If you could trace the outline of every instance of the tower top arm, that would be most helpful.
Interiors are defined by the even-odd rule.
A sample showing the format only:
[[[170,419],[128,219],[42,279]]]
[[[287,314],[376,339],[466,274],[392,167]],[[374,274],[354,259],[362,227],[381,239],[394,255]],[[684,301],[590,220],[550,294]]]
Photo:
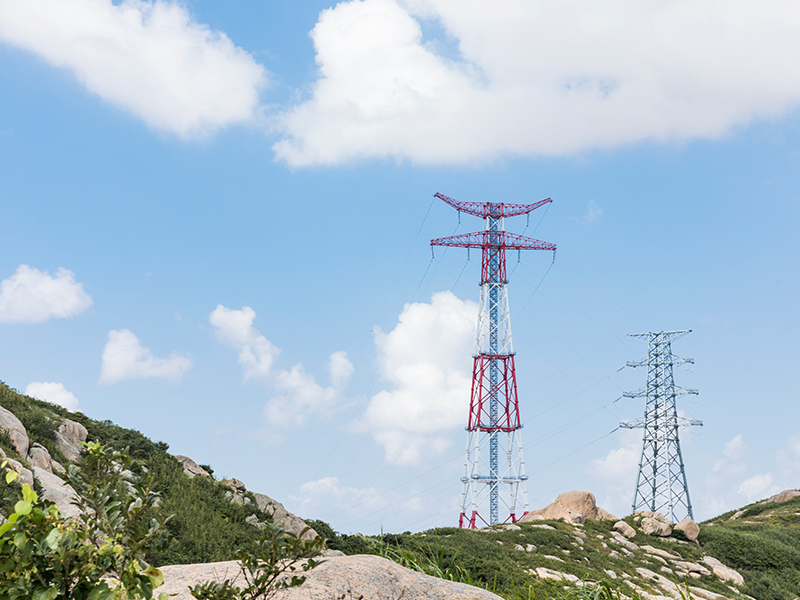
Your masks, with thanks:
[[[475,232],[440,238],[432,239],[430,243],[433,246],[442,246],[466,248],[498,249],[509,250],[556,250],[555,244],[504,231],[496,231],[484,230],[479,232]]]
[[[457,210],[469,214],[482,218],[492,217],[497,218],[502,218],[516,216],[526,214],[544,205],[553,201],[549,198],[530,204],[496,203],[484,202],[486,203],[465,202],[461,202],[437,192],[434,196],[442,200]]]

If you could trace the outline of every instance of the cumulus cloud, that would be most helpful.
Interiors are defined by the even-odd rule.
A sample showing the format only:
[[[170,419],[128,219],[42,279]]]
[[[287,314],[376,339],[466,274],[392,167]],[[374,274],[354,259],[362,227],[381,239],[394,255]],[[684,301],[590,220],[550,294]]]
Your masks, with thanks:
[[[39,322],[52,318],[65,318],[73,316],[90,307],[94,303],[89,294],[84,291],[83,284],[76,282],[74,273],[63,268],[57,270],[55,276],[24,264],[19,266],[14,274],[0,282],[0,322]]]
[[[78,400],[71,392],[67,391],[62,383],[52,382],[31,382],[24,390],[25,395],[47,401],[61,406],[71,411],[76,411],[79,406]]]
[[[740,484],[737,489],[737,493],[744,495],[748,502],[767,497],[778,492],[779,488],[773,483],[773,479],[770,473],[752,476]]]
[[[598,504],[616,514],[627,514],[632,503],[635,480],[642,449],[642,430],[621,429],[616,435],[617,445],[600,458],[591,460],[587,466],[587,472],[602,484],[606,498]]]
[[[154,357],[149,348],[143,347],[135,334],[127,329],[109,331],[108,340],[103,352],[100,383],[108,384],[130,379],[141,378],[147,378],[180,379],[192,366],[192,360],[187,356],[180,355],[174,352],[167,358]]]
[[[266,378],[270,375],[273,364],[281,350],[276,347],[259,332],[253,325],[256,315],[255,311],[250,307],[245,306],[240,310],[230,309],[219,304],[210,315],[209,320],[219,340],[223,343],[239,351],[239,362],[243,365],[245,379],[258,378]]]
[[[289,496],[291,500],[297,508],[298,512],[305,514],[313,514],[324,506],[329,511],[333,508],[340,509],[358,505],[358,512],[373,510],[384,507],[393,497],[387,497],[374,487],[360,488],[343,485],[337,477],[326,477],[318,480],[307,482],[301,485],[299,496]]]
[[[451,445],[450,434],[454,428],[462,428],[468,413],[471,376],[470,354],[473,349],[478,307],[474,302],[461,300],[449,291],[433,294],[431,303],[406,304],[394,329],[389,334],[375,328],[375,336],[380,374],[389,384],[389,388],[373,396],[358,423],[358,428],[369,433],[384,450],[387,461],[395,464],[410,465],[417,464],[425,457],[439,455]]]
[[[256,317],[255,311],[248,306],[236,311],[219,304],[209,316],[209,320],[219,340],[239,352],[239,361],[243,368],[245,380],[258,379],[268,384],[276,394],[265,404],[264,415],[269,423],[282,429],[291,429],[303,426],[311,415],[328,415],[333,412],[354,370],[344,351],[334,352],[329,358],[328,369],[332,385],[325,387],[319,385],[313,376],[307,373],[302,364],[295,365],[289,370],[274,368],[274,363],[280,353],[280,349],[273,345],[253,324]],[[281,441],[280,435],[273,432],[267,437],[274,441]]]
[[[665,3],[654,0],[624,0],[614,3],[510,0],[499,5],[476,0],[348,0],[322,12],[311,34],[320,75],[309,97],[279,117],[285,137],[274,146],[278,158],[291,165],[336,164],[363,158],[386,157],[420,163],[458,163],[484,161],[507,155],[563,155],[596,148],[611,148],[644,140],[673,141],[717,137],[752,120],[779,116],[798,105],[800,98],[800,62],[781,59],[800,53],[800,5],[790,0],[778,0],[762,6],[743,0],[687,0]],[[457,47],[454,58],[445,57],[435,42],[423,38],[421,23],[425,20],[438,23]]]
[[[265,83],[266,73],[250,54],[238,47],[224,34],[192,20],[186,8],[177,2],[128,0],[116,4],[109,0],[0,0],[0,40],[35,53],[54,66],[71,71],[86,88],[109,103],[128,111],[155,129],[189,137],[210,133],[225,125],[247,122],[253,119],[259,107],[259,92]]]

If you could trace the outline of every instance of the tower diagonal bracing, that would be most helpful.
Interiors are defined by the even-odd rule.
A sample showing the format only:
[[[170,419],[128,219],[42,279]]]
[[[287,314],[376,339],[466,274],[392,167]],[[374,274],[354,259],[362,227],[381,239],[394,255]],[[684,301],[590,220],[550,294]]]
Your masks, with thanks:
[[[684,463],[679,440],[679,429],[690,426],[701,426],[702,422],[678,417],[676,399],[685,395],[696,395],[698,390],[681,388],[674,383],[673,366],[695,363],[692,359],[679,357],[672,354],[671,344],[692,331],[654,332],[631,335],[648,343],[648,353],[644,358],[626,363],[632,367],[647,367],[646,386],[636,391],[623,393],[626,398],[644,397],[646,401],[643,420],[621,423],[621,427],[630,429],[639,428],[644,429],[642,450],[640,458],[632,507],[633,512],[641,509],[662,513],[671,521],[676,522],[687,516],[693,519],[693,515]]]
[[[549,198],[532,204],[486,203],[461,202],[437,193],[437,197],[458,210],[484,219],[484,227],[482,231],[431,240],[431,245],[464,248],[478,248],[482,250],[481,273],[481,288],[468,422],[459,527],[476,528],[480,523],[493,525],[500,522],[501,504],[505,521],[514,521],[528,510],[525,467],[513,346],[507,289],[506,250],[557,250],[554,244],[506,232],[504,226],[504,218],[526,214],[550,202]],[[488,516],[485,510],[488,503]]]

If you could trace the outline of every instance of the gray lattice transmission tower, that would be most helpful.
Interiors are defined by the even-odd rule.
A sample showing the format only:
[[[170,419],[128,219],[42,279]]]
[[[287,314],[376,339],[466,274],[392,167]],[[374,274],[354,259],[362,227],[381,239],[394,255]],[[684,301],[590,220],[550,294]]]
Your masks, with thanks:
[[[634,512],[640,509],[661,512],[673,522],[680,521],[675,515],[693,517],[685,469],[679,441],[679,430],[684,427],[702,425],[701,421],[685,419],[677,415],[676,398],[686,395],[696,395],[698,390],[682,388],[674,384],[673,367],[685,364],[694,364],[693,359],[679,357],[672,354],[671,343],[691,332],[692,330],[635,334],[631,336],[648,342],[648,352],[646,358],[626,363],[632,367],[647,367],[646,387],[634,392],[625,392],[624,396],[630,398],[645,397],[646,401],[644,418],[636,422],[621,423],[622,428],[644,428],[643,444],[632,508]]]

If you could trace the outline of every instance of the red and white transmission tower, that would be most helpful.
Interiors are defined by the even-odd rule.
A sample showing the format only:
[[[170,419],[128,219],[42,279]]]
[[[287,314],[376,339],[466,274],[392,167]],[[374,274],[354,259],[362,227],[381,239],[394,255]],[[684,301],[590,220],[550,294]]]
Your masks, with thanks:
[[[501,499],[510,513],[504,521],[517,521],[517,497],[522,493],[523,515],[528,508],[525,471],[518,398],[507,291],[506,250],[556,250],[556,245],[504,231],[504,218],[526,214],[550,202],[550,198],[529,205],[501,203],[462,203],[437,192],[435,196],[458,210],[484,219],[484,231],[431,240],[431,245],[466,248],[481,248],[482,254],[481,289],[477,333],[477,349],[474,360],[465,462],[459,527],[476,528],[478,520],[488,525],[499,523],[499,506]],[[489,521],[478,513],[488,494]],[[488,464],[485,456],[488,445]]]

